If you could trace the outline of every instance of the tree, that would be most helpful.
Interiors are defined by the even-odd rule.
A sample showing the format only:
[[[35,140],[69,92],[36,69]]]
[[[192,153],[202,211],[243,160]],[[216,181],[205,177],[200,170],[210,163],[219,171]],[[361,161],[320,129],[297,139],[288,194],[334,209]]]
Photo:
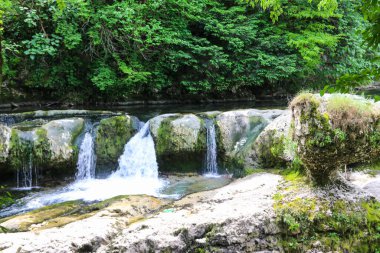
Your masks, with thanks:
[[[339,77],[334,85],[325,85],[321,92],[323,95],[326,91],[333,92],[348,92],[353,88],[365,84],[367,84],[372,81],[380,78],[380,73],[379,66],[375,61],[379,60],[375,57],[374,64],[369,68],[365,68],[355,73],[351,73],[349,72]],[[363,0],[362,2],[361,9],[364,17],[369,23],[365,29],[363,29],[363,36],[367,44],[371,47],[376,50],[380,43],[380,0]],[[279,16],[284,13],[284,3],[280,0],[245,0],[249,3],[254,6],[258,4],[265,10],[270,10],[270,15],[273,22],[278,21]],[[321,16],[329,17],[334,17],[334,13],[338,8],[338,2],[335,0],[321,0],[318,4],[318,8]],[[335,45],[334,38],[327,39],[329,38],[317,33],[315,38],[312,34],[308,33],[308,38],[301,38],[302,43],[310,44],[314,39],[317,38],[326,43],[330,43],[330,46]],[[310,50],[309,47],[304,47],[306,51],[300,53],[307,57],[317,55],[319,50],[317,51]],[[297,46],[298,42],[290,42]],[[313,0],[308,0],[309,4],[313,2]],[[316,48],[314,44],[311,48]],[[344,4],[343,0],[340,4]]]
[[[11,10],[12,4],[13,3],[9,0],[1,0],[0,11],[0,97],[2,93],[3,79],[3,41],[4,23],[4,15]]]
[[[180,0],[148,1],[128,0],[124,1],[84,0],[39,0],[29,1],[13,0],[12,12],[4,16],[3,47],[9,48],[3,54],[3,76],[11,88],[22,90],[48,98],[53,96],[78,102],[102,99],[114,100],[136,98],[140,99],[155,98],[250,96],[277,90],[296,91],[301,88],[319,87],[320,83],[332,83],[345,72],[356,73],[362,69],[371,67],[372,52],[362,45],[363,37],[355,32],[366,24],[359,14],[357,0],[342,0],[338,6],[334,0],[253,0],[248,3],[232,0]]]
[[[378,47],[380,43],[380,1],[378,0],[363,0],[362,12],[366,20],[368,20],[369,24],[370,24],[364,33],[364,36],[368,44],[374,48]]]

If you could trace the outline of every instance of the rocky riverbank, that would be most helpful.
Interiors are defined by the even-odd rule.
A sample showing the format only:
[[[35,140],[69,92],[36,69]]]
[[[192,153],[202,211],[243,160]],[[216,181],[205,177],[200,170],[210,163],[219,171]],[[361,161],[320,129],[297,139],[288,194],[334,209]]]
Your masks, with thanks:
[[[218,156],[220,164],[234,164],[244,177],[218,189],[190,194],[178,200],[160,198],[143,195],[116,197],[99,202],[85,203],[81,201],[69,201],[0,220],[0,250],[7,252],[309,252],[380,252],[380,192],[379,187],[380,177],[377,159],[379,153],[380,119],[379,103],[356,96],[339,94],[322,96],[306,93],[298,96],[290,105],[289,110],[238,110],[226,112],[211,112],[195,114],[165,114],[154,117],[143,128],[136,118],[128,115],[119,115],[102,119],[94,129],[101,135],[96,139],[98,152],[105,163],[109,157],[117,158],[125,141],[138,131],[136,141],[150,140],[150,157],[141,159],[155,158],[152,166],[165,172],[165,166],[174,167],[180,173],[189,161],[196,162],[209,150],[208,139],[208,126],[212,123],[215,128],[213,137],[217,145],[214,151]],[[55,143],[67,143],[71,149],[76,130],[70,136],[54,135],[52,129],[64,129],[69,119],[55,119],[26,130],[22,125],[8,127],[4,126],[0,137],[6,145],[0,147],[2,161],[11,160],[13,154],[21,154],[16,147],[25,147],[14,140],[27,140],[32,144],[31,149],[36,155],[43,154],[40,150],[51,149],[50,155],[59,154],[60,145],[53,149]],[[76,129],[86,128],[85,120],[78,118]],[[113,135],[124,141],[119,142],[113,141]],[[51,128],[55,124],[59,127]]]
[[[0,226],[8,229],[10,233],[0,234],[0,248],[4,253],[11,252],[256,252],[260,251],[277,252],[326,252],[334,250],[340,252],[352,248],[365,250],[359,252],[374,252],[380,245],[376,235],[376,224],[380,221],[378,213],[368,217],[378,207],[370,193],[345,181],[322,188],[316,188],[308,183],[305,177],[292,174],[284,176],[268,173],[259,173],[235,181],[227,186],[214,190],[189,195],[178,201],[173,201],[145,196],[123,196],[111,199],[87,208],[87,214],[79,204],[68,203],[38,210],[1,221]],[[354,232],[360,228],[360,233]]]

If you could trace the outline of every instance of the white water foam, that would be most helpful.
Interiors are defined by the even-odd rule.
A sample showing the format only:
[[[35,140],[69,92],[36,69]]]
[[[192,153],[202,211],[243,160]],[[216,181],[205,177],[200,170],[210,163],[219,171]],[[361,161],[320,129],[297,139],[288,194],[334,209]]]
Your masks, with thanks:
[[[154,142],[149,130],[149,122],[147,122],[135,136],[125,145],[123,154],[119,159],[119,169],[110,177],[131,177],[151,179],[155,178],[158,179],[158,166],[156,160],[156,156],[155,151]]]
[[[81,145],[79,153],[78,158],[77,166],[76,181],[78,181],[86,179],[90,179],[95,177],[96,157],[94,147],[94,143],[93,136],[88,131],[85,135]]]

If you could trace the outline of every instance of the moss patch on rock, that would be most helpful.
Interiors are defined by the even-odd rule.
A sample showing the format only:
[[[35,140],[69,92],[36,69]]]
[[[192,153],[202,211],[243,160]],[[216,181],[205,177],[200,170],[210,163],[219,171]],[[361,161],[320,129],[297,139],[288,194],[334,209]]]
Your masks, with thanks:
[[[125,115],[121,115],[123,116],[118,116],[102,119],[99,124],[96,137],[96,146],[97,162],[100,166],[105,165],[113,165],[117,164],[118,159],[123,152],[124,146],[128,141],[138,130],[138,126],[139,122],[136,117]]]
[[[143,195],[137,195],[133,196],[121,195],[100,202],[89,204],[82,201],[70,201],[45,207],[26,213],[2,219],[0,219],[0,233],[3,232],[9,233],[29,231],[37,231],[54,227],[60,227],[70,223],[88,218],[97,214],[101,216],[119,217],[128,218],[129,224],[136,221],[168,204],[170,201]]]
[[[330,251],[347,252],[377,252],[380,248],[380,203],[354,190],[343,183],[327,188],[315,188],[307,183],[306,177],[298,176],[289,178],[279,187],[279,191],[274,197],[275,202],[274,207],[277,218],[277,223],[281,230],[280,244],[285,252],[304,252],[311,250],[326,252]]]

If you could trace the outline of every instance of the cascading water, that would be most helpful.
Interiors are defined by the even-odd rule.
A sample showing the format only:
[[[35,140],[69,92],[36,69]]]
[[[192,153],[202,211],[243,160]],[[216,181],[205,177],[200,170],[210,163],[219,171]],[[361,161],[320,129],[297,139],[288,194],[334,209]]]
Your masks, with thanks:
[[[119,169],[105,179],[99,179],[91,178],[92,172],[88,173],[90,166],[84,166],[80,168],[78,160],[78,171],[77,180],[73,183],[65,187],[52,190],[49,192],[39,192],[29,196],[20,201],[19,206],[12,206],[11,208],[2,210],[0,216],[6,216],[25,211],[31,210],[45,206],[66,201],[74,200],[95,201],[107,199],[118,195],[145,194],[156,196],[160,195],[159,190],[168,183],[158,178],[158,168],[153,139],[149,130],[149,121],[140,130],[125,146],[123,155],[119,158]],[[81,145],[82,158],[78,158],[85,164],[91,164],[91,152],[88,147],[93,147],[92,138],[90,133],[86,134]],[[85,180],[79,180],[79,178],[88,178]],[[82,177],[78,174],[85,175]]]
[[[37,172],[35,168],[35,170],[33,170],[33,157],[31,153],[30,152],[29,157],[25,162],[24,160],[22,167],[17,170],[17,188],[19,189],[26,188],[24,189],[32,188],[33,186],[33,173],[35,173],[36,175],[36,181],[35,185],[37,186]]]
[[[23,143],[22,147],[24,147],[20,151],[21,156],[20,157],[20,161],[21,163],[19,168],[17,168],[16,177],[16,183],[17,189],[30,189],[34,187],[38,187],[38,173],[37,166],[34,165],[34,161],[33,157],[34,151],[33,143],[36,136],[35,131],[29,131],[25,132],[20,132],[18,137],[19,137],[21,143]]]
[[[113,177],[117,176],[126,177],[153,178],[158,178],[158,166],[156,161],[156,157],[154,143],[153,139],[150,133],[149,126],[149,122],[147,122],[134,137],[131,138],[129,142],[125,145],[123,154],[119,159],[119,168],[113,175]]]
[[[95,177],[96,158],[94,147],[94,142],[93,137],[90,132],[86,132],[86,133],[82,142],[79,153],[78,158],[77,166],[76,181],[87,179],[90,179]]]
[[[208,175],[213,176],[218,175],[217,156],[217,149],[216,138],[215,125],[213,121],[214,120],[206,120],[207,136],[207,144],[206,165],[206,175]]]

